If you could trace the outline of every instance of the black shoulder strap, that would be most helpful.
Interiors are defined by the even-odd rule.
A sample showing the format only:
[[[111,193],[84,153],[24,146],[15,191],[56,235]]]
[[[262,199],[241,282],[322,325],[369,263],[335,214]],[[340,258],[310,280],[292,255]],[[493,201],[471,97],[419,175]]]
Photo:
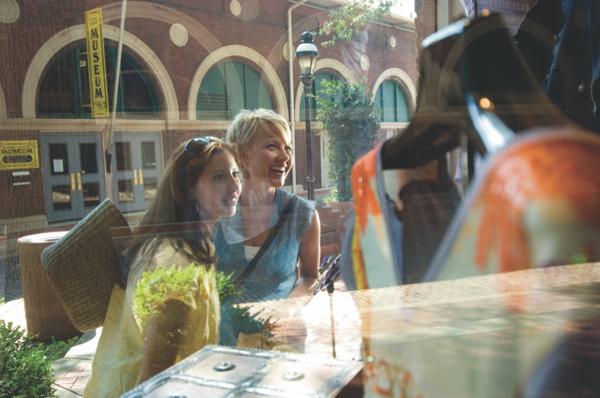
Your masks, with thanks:
[[[253,258],[242,273],[237,276],[234,281],[234,286],[239,287],[242,283],[256,267],[257,263],[266,251],[277,234],[278,234],[288,217],[292,212],[297,200],[296,195],[292,195],[286,206],[280,215],[278,221],[271,229],[267,238]]]

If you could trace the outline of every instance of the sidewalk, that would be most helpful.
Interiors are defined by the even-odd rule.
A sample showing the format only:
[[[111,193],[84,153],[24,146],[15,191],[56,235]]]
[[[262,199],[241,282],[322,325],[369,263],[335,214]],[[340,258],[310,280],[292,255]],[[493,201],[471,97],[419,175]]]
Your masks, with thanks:
[[[55,387],[59,398],[72,398],[82,396],[86,384],[90,376],[92,361],[99,339],[101,327],[94,332],[90,332],[83,335],[75,346],[70,349],[64,358],[60,359],[53,364],[55,379]],[[26,323],[23,298],[0,304],[0,319],[10,322],[26,331]]]

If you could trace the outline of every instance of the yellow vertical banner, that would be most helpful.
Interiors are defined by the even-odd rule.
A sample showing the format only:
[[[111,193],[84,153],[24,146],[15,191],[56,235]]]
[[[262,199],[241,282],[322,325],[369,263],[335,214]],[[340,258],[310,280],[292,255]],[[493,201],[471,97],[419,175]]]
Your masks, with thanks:
[[[109,117],[109,108],[106,72],[105,60],[104,43],[102,27],[102,12],[101,8],[96,8],[85,12],[85,17],[87,52],[90,97],[92,114],[93,117]]]

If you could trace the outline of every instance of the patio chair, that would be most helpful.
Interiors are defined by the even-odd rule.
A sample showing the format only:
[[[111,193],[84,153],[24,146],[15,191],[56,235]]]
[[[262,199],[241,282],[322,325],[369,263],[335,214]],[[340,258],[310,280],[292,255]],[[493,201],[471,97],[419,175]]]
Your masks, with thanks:
[[[116,228],[128,230],[128,224],[126,220],[108,197],[78,223],[66,234],[56,242],[43,250],[41,261],[51,283],[74,326],[81,332],[91,331],[103,324],[111,293],[119,275],[117,252],[113,243],[112,229]]]

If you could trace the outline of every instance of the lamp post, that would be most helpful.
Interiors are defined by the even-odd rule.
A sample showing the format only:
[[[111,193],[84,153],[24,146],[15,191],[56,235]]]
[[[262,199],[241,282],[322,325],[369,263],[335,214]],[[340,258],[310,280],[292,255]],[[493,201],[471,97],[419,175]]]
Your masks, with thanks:
[[[300,79],[304,86],[305,115],[306,131],[307,168],[307,182],[308,200],[315,200],[314,187],[315,178],[312,172],[312,143],[311,118],[310,95],[312,91],[312,85],[315,67],[318,56],[318,50],[316,46],[313,42],[313,36],[311,32],[303,32],[300,38],[300,43],[296,50],[296,55],[300,69]]]

